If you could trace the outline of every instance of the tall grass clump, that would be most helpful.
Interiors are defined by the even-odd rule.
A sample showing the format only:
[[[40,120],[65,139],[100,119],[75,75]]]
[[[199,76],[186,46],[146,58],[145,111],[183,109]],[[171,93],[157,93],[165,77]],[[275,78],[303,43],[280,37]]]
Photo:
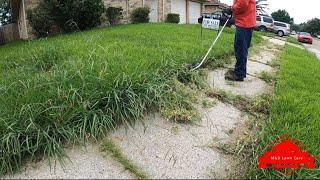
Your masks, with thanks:
[[[16,171],[25,159],[35,159],[39,154],[60,159],[65,156],[63,149],[64,143],[84,143],[88,140],[98,140],[104,137],[109,130],[114,129],[120,124],[134,125],[135,121],[139,119],[152,109],[163,112],[169,108],[187,109],[192,101],[192,94],[185,85],[200,77],[195,74],[185,81],[180,80],[189,73],[186,65],[198,62],[206,51],[215,35],[212,31],[205,30],[201,39],[199,26],[188,25],[158,24],[141,24],[88,31],[27,42],[18,42],[6,45],[1,47],[0,72],[0,174]],[[217,60],[227,54],[231,54],[233,49],[233,34],[226,33],[222,37],[221,42],[210,56],[211,60]]]

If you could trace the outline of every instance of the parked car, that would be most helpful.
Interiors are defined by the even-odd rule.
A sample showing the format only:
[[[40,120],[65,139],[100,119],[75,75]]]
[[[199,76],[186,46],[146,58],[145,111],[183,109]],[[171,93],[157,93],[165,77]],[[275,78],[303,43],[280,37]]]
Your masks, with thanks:
[[[291,34],[292,35],[297,35],[297,32],[296,31],[292,31]]]
[[[273,32],[274,21],[273,18],[265,15],[257,15],[256,20],[257,22],[256,29],[261,31],[266,32],[268,31]]]
[[[218,11],[214,13],[203,13],[201,17],[198,20],[198,21],[201,25],[203,18],[215,19],[220,20],[220,26],[223,26],[227,20],[229,18],[225,16],[224,16],[222,12],[223,11]],[[227,27],[231,27],[235,25],[235,21],[233,17],[227,24]]]
[[[280,37],[286,36],[290,35],[291,31],[291,27],[290,24],[284,23],[285,22],[274,21],[273,32],[274,32]]]
[[[298,37],[298,41],[304,43],[308,43],[312,44],[313,42],[313,38],[310,33],[304,32],[300,32]]]

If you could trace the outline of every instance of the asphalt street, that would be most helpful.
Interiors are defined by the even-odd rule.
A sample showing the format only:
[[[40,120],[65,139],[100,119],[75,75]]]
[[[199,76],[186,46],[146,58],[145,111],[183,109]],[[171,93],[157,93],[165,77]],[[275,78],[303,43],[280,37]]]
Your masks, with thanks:
[[[316,38],[314,38],[314,41],[312,45],[310,44],[304,44],[304,45],[307,49],[308,50],[311,52],[315,53],[320,61],[320,40]]]

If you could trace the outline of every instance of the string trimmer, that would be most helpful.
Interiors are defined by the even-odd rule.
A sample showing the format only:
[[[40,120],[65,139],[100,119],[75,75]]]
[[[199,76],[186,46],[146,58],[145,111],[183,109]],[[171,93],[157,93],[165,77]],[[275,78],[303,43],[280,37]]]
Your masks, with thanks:
[[[191,71],[197,70],[198,69],[206,62],[209,55],[215,45],[221,36],[222,33],[225,28],[232,17],[232,15],[229,15],[225,13],[222,14],[227,17],[228,17],[228,18],[223,26],[220,30],[216,38],[215,38],[207,52],[200,63],[195,66],[196,67],[191,68]]]

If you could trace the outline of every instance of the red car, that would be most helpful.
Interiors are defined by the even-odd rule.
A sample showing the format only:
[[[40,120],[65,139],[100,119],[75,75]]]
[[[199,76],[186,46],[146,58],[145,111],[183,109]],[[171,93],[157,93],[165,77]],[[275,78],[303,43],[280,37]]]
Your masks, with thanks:
[[[312,44],[313,43],[313,39],[311,35],[310,34],[305,32],[301,32],[298,37],[298,41],[303,43],[307,43]]]

